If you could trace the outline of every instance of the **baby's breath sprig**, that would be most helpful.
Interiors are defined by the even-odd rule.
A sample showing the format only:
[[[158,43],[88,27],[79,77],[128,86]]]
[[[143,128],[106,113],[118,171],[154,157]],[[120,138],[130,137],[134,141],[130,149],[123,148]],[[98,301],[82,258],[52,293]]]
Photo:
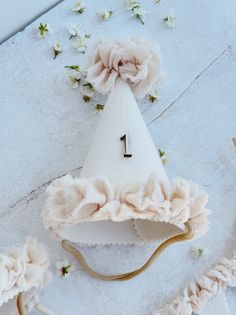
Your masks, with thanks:
[[[139,2],[132,0],[127,0],[127,10],[133,11],[132,12],[132,16],[136,17],[136,19],[138,19],[144,26],[145,22],[144,24],[145,16],[146,12],[142,10],[141,6],[140,6]]]
[[[53,45],[54,59],[58,56],[58,54],[62,53],[63,49],[62,51],[62,46],[60,42],[55,42],[54,47]]]
[[[155,103],[154,102],[159,100],[160,96],[160,92],[158,91],[154,91],[152,92],[148,95],[149,102],[150,101],[151,103]]]
[[[67,26],[70,36],[69,39],[76,38],[74,37],[79,36],[80,28],[81,27],[77,24],[74,24],[68,23]]]
[[[47,23],[44,23],[40,22],[40,23],[37,30],[38,37],[41,39],[46,37],[50,32],[50,29]]]
[[[106,21],[110,19],[113,14],[113,11],[104,11],[100,13],[100,18],[104,21]]]
[[[60,277],[66,277],[70,275],[68,274],[74,270],[74,266],[70,262],[66,260],[61,260],[63,261],[57,261],[55,264],[55,266],[57,270],[57,272]]]
[[[95,91],[93,85],[89,82],[87,82],[83,84],[80,90],[80,91],[82,95],[82,99],[83,97],[84,102],[88,102],[92,100],[92,98],[94,95]]]
[[[77,50],[80,54],[81,53],[85,54],[85,51],[87,47],[87,38],[84,36],[80,36],[80,35],[76,37],[72,44]]]
[[[167,163],[168,160],[167,159],[166,153],[163,151],[159,149],[159,156],[163,164]]]
[[[100,104],[96,104],[95,107],[96,112],[99,112],[104,110],[104,105]]]
[[[91,98],[91,97],[87,95],[83,95],[82,97],[85,103],[86,102],[90,102]]]
[[[94,88],[92,84],[89,82],[87,82],[83,84],[83,87],[85,87],[89,89],[90,91],[94,92]]]
[[[83,0],[79,0],[81,1],[77,1],[74,5],[75,6],[71,7],[71,10],[77,13],[81,14],[84,12],[85,8],[85,7],[82,6]]]
[[[171,28],[175,28],[176,24],[176,17],[174,13],[174,11],[172,8],[170,12],[164,19],[164,21],[167,26]]]
[[[80,71],[80,66],[76,65],[71,65],[69,66],[65,66],[65,68],[77,71]]]
[[[77,75],[78,71],[75,75],[71,76],[69,76],[69,77],[71,84],[72,88],[78,88],[81,81],[81,77],[80,73],[78,74]]]
[[[86,76],[86,71],[82,69],[81,68],[79,65],[68,65],[64,68],[74,71],[73,72],[71,76],[69,76],[69,78],[72,88],[78,88],[81,84],[81,82],[85,82]]]
[[[207,255],[208,253],[209,255],[209,250],[207,248],[201,247],[197,246],[199,247],[193,247],[192,250],[192,256],[195,258],[199,258]]]

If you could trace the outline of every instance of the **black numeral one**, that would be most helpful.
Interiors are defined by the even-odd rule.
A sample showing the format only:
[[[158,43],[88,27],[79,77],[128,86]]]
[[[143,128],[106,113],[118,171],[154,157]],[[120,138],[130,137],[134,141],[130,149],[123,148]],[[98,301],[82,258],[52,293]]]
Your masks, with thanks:
[[[130,145],[129,140],[128,134],[125,134],[119,139],[124,142],[124,155],[122,156],[129,158],[127,157],[132,157],[132,155],[129,151],[129,143]]]

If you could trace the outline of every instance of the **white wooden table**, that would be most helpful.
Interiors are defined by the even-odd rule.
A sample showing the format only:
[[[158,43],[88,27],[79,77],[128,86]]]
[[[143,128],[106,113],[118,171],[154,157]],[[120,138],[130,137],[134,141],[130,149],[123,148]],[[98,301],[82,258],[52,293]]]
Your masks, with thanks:
[[[110,1],[106,0],[98,1],[87,0],[85,14],[77,15],[69,9],[74,1],[64,1],[31,24],[22,32],[15,35],[0,46],[0,198],[0,247],[23,242],[28,233],[44,242],[50,250],[52,263],[66,256],[60,248],[60,244],[52,240],[43,229],[40,214],[43,205],[45,188],[50,181],[68,172],[78,175],[99,118],[92,106],[82,101],[79,91],[71,89],[68,83],[69,72],[63,66],[72,64],[87,65],[89,51],[101,36],[124,38],[139,35],[158,41],[162,51],[164,68],[166,77],[161,88],[161,100],[157,103],[151,104],[146,100],[140,102],[140,107],[156,145],[167,152],[169,159],[166,169],[170,177],[183,176],[201,184],[209,193],[212,225],[210,232],[194,244],[208,247],[211,253],[204,258],[195,261],[191,256],[191,243],[177,245],[167,250],[153,267],[138,278],[124,283],[104,283],[90,278],[79,269],[74,272],[70,278],[61,280],[55,275],[51,285],[43,292],[42,301],[61,315],[140,315],[149,314],[155,309],[170,301],[188,282],[201,272],[207,269],[223,255],[230,255],[234,240],[236,212],[236,150],[231,141],[236,135],[236,49],[235,44],[236,14],[236,2],[230,1],[226,3],[219,0],[163,1],[157,6],[154,1],[140,1],[144,9],[148,11],[146,25],[142,26],[125,11],[124,2],[117,0]],[[89,256],[94,267],[103,272],[120,272],[130,270],[143,262],[149,255],[154,245],[137,247],[133,246],[83,248],[84,253]],[[79,55],[72,46],[65,25],[69,22],[78,22],[84,31],[92,35],[86,55]],[[53,33],[42,41],[36,38],[36,29],[40,21],[50,23]],[[173,6],[177,17],[176,29],[169,29],[162,22]],[[109,22],[101,22],[96,14],[105,9],[114,11],[114,15]],[[54,60],[51,48],[57,39],[63,44],[64,52]],[[236,314],[236,291],[227,291],[232,315]]]

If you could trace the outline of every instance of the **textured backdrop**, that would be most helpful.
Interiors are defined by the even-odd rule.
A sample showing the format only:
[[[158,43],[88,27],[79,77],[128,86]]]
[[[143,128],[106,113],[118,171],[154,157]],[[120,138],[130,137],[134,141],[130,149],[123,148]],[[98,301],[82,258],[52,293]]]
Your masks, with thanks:
[[[71,89],[68,80],[69,73],[63,66],[72,64],[87,65],[89,52],[97,40],[102,37],[127,38],[133,36],[144,36],[159,43],[162,52],[165,77],[161,89],[160,102],[152,104],[145,100],[138,103],[157,147],[166,151],[169,160],[166,169],[170,177],[183,176],[201,184],[209,194],[209,206],[212,210],[210,232],[201,239],[195,241],[195,245],[206,246],[212,254],[198,260],[191,258],[191,243],[181,244],[169,248],[149,270],[137,278],[128,282],[106,283],[92,279],[79,269],[68,278],[62,280],[55,276],[50,286],[44,290],[41,300],[61,315],[145,315],[168,302],[192,279],[201,272],[207,269],[223,255],[230,255],[234,241],[236,210],[236,149],[232,143],[232,137],[236,136],[236,49],[235,44],[236,14],[236,1],[225,2],[217,0],[163,1],[157,6],[153,0],[140,1],[144,10],[148,10],[146,25],[142,25],[127,12],[123,1],[98,1],[86,0],[86,11],[78,16],[69,9],[73,2],[66,0],[0,46],[0,199],[0,247],[23,243],[28,233],[46,243],[50,251],[52,263],[66,256],[60,248],[60,244],[51,239],[43,228],[40,215],[45,195],[44,190],[50,181],[68,172],[78,175],[99,118],[90,104],[84,103],[78,90]],[[86,248],[82,249],[96,269],[105,272],[122,272],[135,268],[147,258],[155,245],[140,246],[119,246]],[[86,55],[79,54],[72,46],[65,25],[69,22],[79,23],[83,31],[92,34]],[[36,39],[36,29],[40,21],[49,23],[53,34],[42,40]],[[175,30],[165,27],[163,20],[172,7],[175,11],[177,23]],[[64,52],[54,60],[51,48],[57,39],[63,44]],[[100,21],[97,15],[100,10],[114,10],[114,16],[107,22]],[[227,291],[232,315],[236,314],[236,291]]]

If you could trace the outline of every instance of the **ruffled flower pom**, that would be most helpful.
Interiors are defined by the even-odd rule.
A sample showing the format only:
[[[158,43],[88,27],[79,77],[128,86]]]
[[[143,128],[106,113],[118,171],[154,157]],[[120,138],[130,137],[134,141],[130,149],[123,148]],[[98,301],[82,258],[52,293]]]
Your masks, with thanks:
[[[92,84],[97,91],[102,94],[107,94],[114,88],[116,81],[119,77],[128,83],[134,94],[137,98],[142,98],[153,89],[156,84],[160,81],[162,77],[160,59],[160,54],[158,46],[147,40],[141,39],[134,39],[127,42],[122,42],[114,40],[101,40],[96,46],[92,57],[91,64],[88,69],[87,76],[88,81]]]

